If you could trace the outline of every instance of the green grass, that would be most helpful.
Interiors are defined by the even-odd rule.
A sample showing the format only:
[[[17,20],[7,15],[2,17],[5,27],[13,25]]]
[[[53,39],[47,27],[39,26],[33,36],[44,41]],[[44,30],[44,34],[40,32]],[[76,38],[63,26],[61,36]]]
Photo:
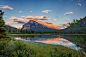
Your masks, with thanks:
[[[9,40],[3,40],[5,41],[0,41],[0,57],[6,57],[6,56],[10,57],[14,56],[12,57],[85,57],[86,55],[80,52],[66,47],[58,45],[54,45],[42,43],[37,42],[25,41],[13,40],[7,41]]]
[[[9,34],[12,36],[18,36],[16,35],[20,36],[24,35],[22,36],[32,35],[36,36],[37,35],[86,35],[86,34],[59,34],[55,33],[51,34],[47,33],[49,34]]]
[[[51,35],[49,34],[10,34],[11,36],[20,35],[20,36],[23,35],[27,35],[25,36],[30,35]]]
[[[54,34],[49,34],[52,35],[86,35],[86,34],[60,34],[52,33]]]

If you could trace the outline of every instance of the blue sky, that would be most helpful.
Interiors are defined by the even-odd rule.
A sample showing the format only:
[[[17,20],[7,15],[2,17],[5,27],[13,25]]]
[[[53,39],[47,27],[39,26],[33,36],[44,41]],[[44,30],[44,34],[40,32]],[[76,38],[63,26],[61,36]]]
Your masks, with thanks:
[[[61,27],[59,28],[63,28],[67,26],[69,24],[66,24],[73,21],[73,19],[77,19],[82,18],[86,16],[86,0],[0,0],[0,9],[4,11],[5,12],[3,17],[4,17],[3,19],[5,20],[6,24],[16,27],[22,27],[23,24],[27,22],[28,22],[29,18],[35,18],[40,21],[51,23],[55,25]],[[21,17],[22,16],[24,17]]]

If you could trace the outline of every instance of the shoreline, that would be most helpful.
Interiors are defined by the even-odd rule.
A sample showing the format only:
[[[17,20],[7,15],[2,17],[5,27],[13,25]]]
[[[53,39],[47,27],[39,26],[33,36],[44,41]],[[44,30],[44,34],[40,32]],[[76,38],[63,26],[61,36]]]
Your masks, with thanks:
[[[10,34],[10,35],[14,36],[17,35],[21,35],[19,36],[24,35],[22,36],[27,35],[86,35],[86,34]]]

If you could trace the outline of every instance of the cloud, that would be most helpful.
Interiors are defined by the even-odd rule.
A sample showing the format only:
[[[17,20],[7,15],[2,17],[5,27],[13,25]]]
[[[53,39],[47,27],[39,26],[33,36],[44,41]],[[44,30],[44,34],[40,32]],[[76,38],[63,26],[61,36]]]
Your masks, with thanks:
[[[66,28],[66,27],[70,25],[67,23],[58,23],[60,24],[56,25],[62,29]]]
[[[7,18],[7,16],[3,17],[6,18]]]
[[[55,16],[57,17],[54,18],[63,18],[61,17]]]
[[[0,8],[1,8],[1,7],[0,6]]]
[[[13,17],[12,18],[8,18],[10,19],[14,22],[16,22],[22,24],[27,23],[29,21],[21,18]]]
[[[20,14],[22,11],[19,11]]]
[[[2,8],[12,10],[14,9],[8,6],[3,6]]]
[[[43,20],[49,20],[48,16],[34,16],[36,17],[31,16],[27,16],[26,19],[32,19]]]
[[[55,17],[53,20],[56,21]]]
[[[71,19],[65,18],[62,19],[70,20]]]
[[[78,3],[79,6],[82,6],[80,5],[82,4]]]
[[[16,22],[10,21],[4,24],[9,25],[11,26],[13,24],[19,24]]]
[[[42,11],[42,13],[47,13],[52,11],[50,10],[46,10]]]
[[[29,12],[32,13],[32,11]]]
[[[73,14],[73,12],[67,12],[63,15],[69,14]]]
[[[20,17],[24,17],[26,16],[22,16]]]
[[[63,17],[59,17],[57,18],[61,18]]]
[[[75,4],[81,6],[81,4],[79,3]]]
[[[69,20],[71,19],[67,19],[65,20]]]

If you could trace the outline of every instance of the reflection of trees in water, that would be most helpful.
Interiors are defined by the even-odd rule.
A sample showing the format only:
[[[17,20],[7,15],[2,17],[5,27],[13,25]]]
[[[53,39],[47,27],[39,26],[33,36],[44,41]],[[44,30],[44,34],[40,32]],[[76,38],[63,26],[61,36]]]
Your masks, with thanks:
[[[62,35],[61,37],[70,41],[74,43],[76,42],[72,40],[75,39],[77,37],[79,39],[86,37],[84,36],[86,35],[81,35],[81,37],[77,35]]]
[[[40,37],[42,38],[42,35],[37,36]]]

